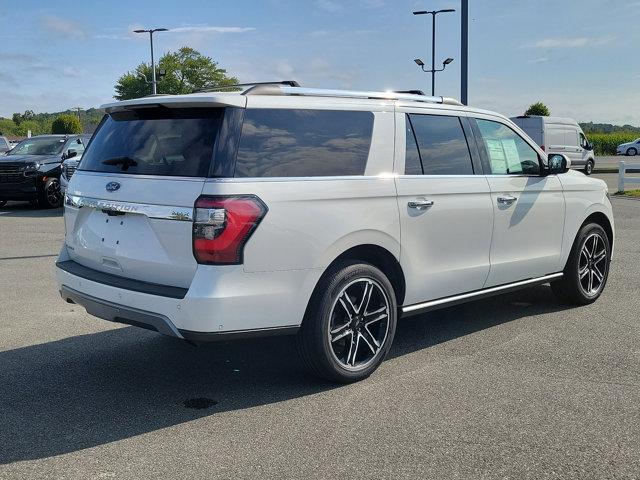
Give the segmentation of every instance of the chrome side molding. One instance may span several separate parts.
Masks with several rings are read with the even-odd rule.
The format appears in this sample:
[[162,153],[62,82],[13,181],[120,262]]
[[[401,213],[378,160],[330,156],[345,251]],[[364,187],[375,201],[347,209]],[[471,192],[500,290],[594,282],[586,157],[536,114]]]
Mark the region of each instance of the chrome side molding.
[[488,288],[467,293],[438,299],[402,307],[402,311],[403,315],[410,315],[417,314],[462,303],[468,301],[505,293],[527,287],[547,283],[552,280],[558,279],[562,277],[564,273],[560,272],[539,277]]
[[65,207],[78,208],[88,207],[108,212],[137,214],[144,215],[150,218],[157,219],[193,222],[193,208],[164,205],[157,205],[117,201],[107,200],[66,194],[65,197]]

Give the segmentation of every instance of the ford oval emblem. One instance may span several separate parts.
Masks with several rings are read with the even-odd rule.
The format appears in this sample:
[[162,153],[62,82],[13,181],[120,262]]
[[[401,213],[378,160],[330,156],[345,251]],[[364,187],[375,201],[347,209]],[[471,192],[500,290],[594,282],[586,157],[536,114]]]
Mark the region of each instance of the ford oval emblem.
[[120,187],[121,186],[120,183],[116,182],[110,182],[106,184],[106,190],[110,192],[112,192],[117,191]]

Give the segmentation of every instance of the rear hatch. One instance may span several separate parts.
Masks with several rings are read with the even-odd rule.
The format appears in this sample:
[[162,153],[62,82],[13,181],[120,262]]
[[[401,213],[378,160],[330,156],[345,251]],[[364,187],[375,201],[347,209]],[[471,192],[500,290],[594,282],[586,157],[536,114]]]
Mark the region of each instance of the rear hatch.
[[198,266],[192,252],[192,220],[194,204],[202,191],[205,178],[215,172],[216,141],[225,123],[226,108],[222,106],[208,107],[170,107],[157,105],[131,106],[113,111],[105,117],[95,134],[71,180],[65,201],[66,244],[71,259],[86,267],[127,278],[159,284],[188,288]]

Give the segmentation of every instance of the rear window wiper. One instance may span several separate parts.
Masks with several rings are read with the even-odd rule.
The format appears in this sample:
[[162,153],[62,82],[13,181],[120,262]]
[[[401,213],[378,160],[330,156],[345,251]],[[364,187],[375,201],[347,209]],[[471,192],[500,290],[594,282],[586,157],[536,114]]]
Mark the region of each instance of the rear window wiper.
[[102,161],[101,163],[106,165],[115,166],[120,165],[122,170],[125,171],[131,166],[137,166],[138,162],[134,159],[130,157],[126,156],[122,156],[118,157],[115,157],[108,159]]

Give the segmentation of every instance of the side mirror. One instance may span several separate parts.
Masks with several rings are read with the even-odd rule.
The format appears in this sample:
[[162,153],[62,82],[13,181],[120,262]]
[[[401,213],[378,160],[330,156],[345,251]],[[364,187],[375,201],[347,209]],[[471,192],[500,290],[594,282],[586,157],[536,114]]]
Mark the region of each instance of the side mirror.
[[566,173],[569,169],[571,163],[568,157],[562,154],[552,154],[548,156],[548,174],[557,174]]
[[72,158],[76,156],[77,156],[77,151],[72,149],[69,149],[64,157],[65,160],[68,159]]
[[594,145],[593,144],[588,142],[586,146],[586,149],[590,151],[592,151],[594,149]]

